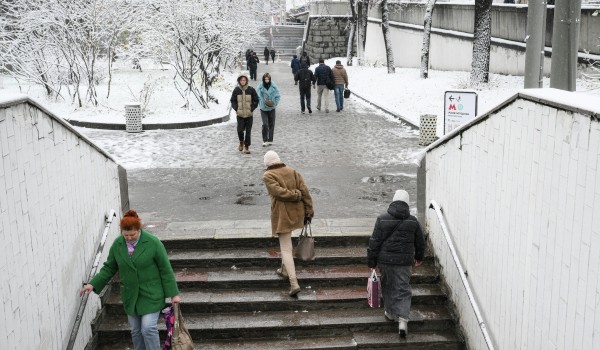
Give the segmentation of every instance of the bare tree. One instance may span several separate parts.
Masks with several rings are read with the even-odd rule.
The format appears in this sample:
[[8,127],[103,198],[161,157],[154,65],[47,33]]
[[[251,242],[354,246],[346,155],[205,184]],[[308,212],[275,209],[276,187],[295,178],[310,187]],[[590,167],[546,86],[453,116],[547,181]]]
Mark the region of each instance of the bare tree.
[[354,55],[354,45],[356,33],[357,14],[356,9],[356,0],[349,0],[349,3],[351,12],[351,16],[349,19],[349,24],[348,24],[350,32],[349,33],[347,47],[347,65],[352,67],[352,59]]
[[386,52],[387,63],[388,73],[395,73],[394,59],[393,54],[393,49],[390,36],[389,27],[389,11],[388,4],[387,0],[382,0],[380,5],[382,10],[382,29],[385,46]]
[[365,57],[364,58],[364,53],[366,41],[366,32],[368,21],[367,22],[368,16],[369,0],[356,0],[356,7],[357,19],[358,19],[356,23],[357,27],[357,56],[359,65],[363,65]]
[[487,83],[489,79],[490,48],[491,44],[491,16],[492,0],[475,0],[475,6],[474,29],[472,64],[470,79],[472,84],[483,83]]
[[428,0],[425,11],[424,22],[423,42],[422,46],[421,55],[421,60],[420,77],[424,79],[428,78],[429,60],[430,46],[430,42],[433,12],[436,0]]

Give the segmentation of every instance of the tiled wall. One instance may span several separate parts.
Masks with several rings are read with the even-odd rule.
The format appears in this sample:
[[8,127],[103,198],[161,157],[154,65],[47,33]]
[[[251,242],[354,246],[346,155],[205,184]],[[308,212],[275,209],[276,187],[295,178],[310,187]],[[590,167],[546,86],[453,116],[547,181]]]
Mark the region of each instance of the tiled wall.
[[[563,92],[559,102],[551,92],[547,101],[519,97],[447,140],[432,146],[426,154],[426,203],[436,199],[442,207],[455,244],[497,349],[600,349],[600,102],[594,112],[577,107],[578,93]],[[431,241],[460,314],[462,326],[473,349],[485,349],[479,329],[461,283],[459,273],[454,266],[434,211],[427,209],[426,218]]]
[[[0,224],[0,271],[2,278],[0,285],[0,349],[50,349],[63,350],[67,344],[80,299],[78,291],[89,272],[105,223],[105,217],[112,208],[120,216],[121,210],[118,165],[109,157],[68,126],[27,98],[0,102]],[[90,323],[99,308],[99,298],[95,296],[90,298],[82,323],[75,349],[83,349],[91,335]],[[108,239],[108,246],[118,233],[118,218],[115,218]]]

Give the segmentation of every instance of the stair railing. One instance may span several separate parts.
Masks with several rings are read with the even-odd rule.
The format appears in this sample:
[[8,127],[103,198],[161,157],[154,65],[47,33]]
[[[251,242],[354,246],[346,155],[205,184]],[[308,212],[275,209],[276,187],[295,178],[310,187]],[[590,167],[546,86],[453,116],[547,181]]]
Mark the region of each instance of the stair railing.
[[467,279],[465,271],[459,258],[454,245],[451,239],[444,215],[441,207],[435,200],[431,200],[429,208],[435,211],[442,230],[457,269],[458,269],[460,277],[467,294],[469,301],[477,319],[477,321],[483,336],[489,350],[495,350],[495,349],[482,316],[477,302],[472,292],[469,281]]
[[[116,215],[115,210],[111,209],[109,213],[108,217],[105,217],[105,227],[101,239],[100,243],[97,250],[96,255],[87,280],[88,281],[95,275],[99,265],[101,256],[104,248],[113,219]],[[65,350],[72,350],[77,337],[83,314],[85,310],[88,300],[89,294],[85,294],[82,298],[80,302],[78,310],[67,346]]]

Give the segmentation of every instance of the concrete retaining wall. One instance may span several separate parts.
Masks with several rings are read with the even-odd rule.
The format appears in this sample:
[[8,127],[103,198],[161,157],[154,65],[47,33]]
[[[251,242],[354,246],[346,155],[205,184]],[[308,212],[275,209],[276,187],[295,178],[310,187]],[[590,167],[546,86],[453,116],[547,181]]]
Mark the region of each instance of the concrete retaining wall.
[[[127,196],[125,186],[123,195],[118,181],[126,179],[125,171],[117,165],[113,159],[63,121],[24,96],[0,99],[0,233],[3,243],[0,248],[0,267],[3,282],[0,286],[2,301],[0,305],[0,349],[17,349],[62,350],[66,347],[80,300],[78,293],[89,272],[105,223],[104,217],[112,208],[119,214]],[[75,348],[83,349],[91,336],[90,323],[100,307],[99,297],[93,295],[88,302]],[[108,246],[119,233],[118,221],[116,217],[108,238]]]
[[308,24],[309,28],[308,34],[308,38],[304,46],[304,51],[306,51],[311,59],[312,64],[317,63],[320,58],[327,59],[333,57],[345,57],[347,53],[347,45],[349,30],[347,31],[348,17],[311,17]]
[[476,119],[428,147],[419,172],[419,187],[420,215],[424,214],[430,240],[450,289],[450,298],[457,307],[461,325],[471,349],[485,349],[479,328],[441,231],[435,211],[422,208],[435,199],[442,207],[454,242],[497,349],[600,349],[600,214],[600,102],[582,94],[549,89],[523,91],[489,113]]

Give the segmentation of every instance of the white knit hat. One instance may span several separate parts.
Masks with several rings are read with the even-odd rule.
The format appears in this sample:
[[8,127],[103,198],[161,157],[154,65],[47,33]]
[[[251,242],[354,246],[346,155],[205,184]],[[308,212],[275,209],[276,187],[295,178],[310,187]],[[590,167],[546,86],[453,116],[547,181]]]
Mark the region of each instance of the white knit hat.
[[407,191],[403,190],[397,190],[394,195],[393,200],[394,201],[402,201],[408,204],[409,202],[409,195]]
[[279,163],[281,163],[281,161],[278,155],[275,151],[269,150],[271,151],[266,152],[264,156],[264,163],[266,167]]

